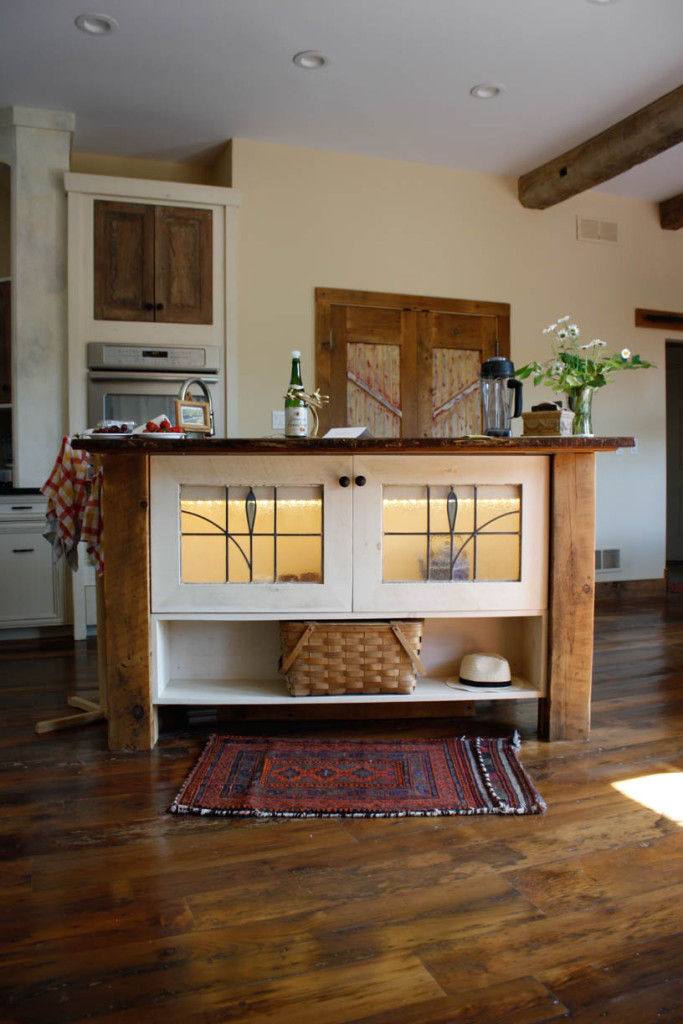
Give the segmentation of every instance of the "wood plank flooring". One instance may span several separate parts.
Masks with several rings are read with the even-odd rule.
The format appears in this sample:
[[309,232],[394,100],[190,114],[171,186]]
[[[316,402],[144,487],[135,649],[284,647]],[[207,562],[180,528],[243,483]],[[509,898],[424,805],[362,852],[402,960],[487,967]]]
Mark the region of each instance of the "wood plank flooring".
[[[476,715],[458,720],[310,721],[198,721],[175,712],[164,717],[159,745],[149,754],[109,753],[103,723],[38,737],[34,722],[66,713],[65,694],[94,692],[97,652],[83,643],[0,644],[0,803],[0,1021],[4,1024],[120,1024],[188,1022],[266,1024],[541,1024],[545,1022],[644,1024],[683,1022],[683,783],[678,774],[679,812],[666,814],[623,795],[613,784],[642,776],[683,773],[683,594],[598,608],[591,740],[548,744],[536,740],[534,702],[478,704]],[[320,820],[238,820],[171,816],[166,811],[212,730],[370,736],[507,733],[516,727],[522,735],[521,758],[549,806],[543,816]]]

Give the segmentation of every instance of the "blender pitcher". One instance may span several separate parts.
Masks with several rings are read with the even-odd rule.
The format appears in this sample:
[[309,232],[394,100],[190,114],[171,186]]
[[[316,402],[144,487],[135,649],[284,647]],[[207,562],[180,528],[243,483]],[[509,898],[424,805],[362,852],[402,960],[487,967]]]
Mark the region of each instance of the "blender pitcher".
[[514,364],[506,358],[497,356],[489,358],[481,366],[480,380],[484,433],[493,437],[511,437],[511,419],[520,416],[522,411],[522,383],[514,378]]

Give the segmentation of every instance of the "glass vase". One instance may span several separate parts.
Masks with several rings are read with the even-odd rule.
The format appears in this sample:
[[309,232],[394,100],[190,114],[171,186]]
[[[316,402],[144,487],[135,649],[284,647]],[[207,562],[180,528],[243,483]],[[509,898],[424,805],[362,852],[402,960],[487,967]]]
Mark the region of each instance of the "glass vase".
[[572,435],[593,436],[592,413],[592,401],[595,388],[587,386],[581,388],[577,388],[568,394],[568,400],[569,408],[575,413],[572,428]]

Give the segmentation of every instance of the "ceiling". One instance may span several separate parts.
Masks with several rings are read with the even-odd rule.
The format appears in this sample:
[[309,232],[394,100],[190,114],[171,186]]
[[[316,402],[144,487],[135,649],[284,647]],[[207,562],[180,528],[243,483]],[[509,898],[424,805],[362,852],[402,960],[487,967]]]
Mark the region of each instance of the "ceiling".
[[[683,78],[683,0],[454,0],[98,0],[93,10],[86,0],[0,0],[0,107],[18,106],[67,111],[76,114],[75,151],[167,160],[211,161],[225,140],[239,138],[394,159],[516,177],[557,156],[681,85]],[[683,191],[683,143],[599,187],[607,192],[656,203]],[[80,13],[107,14],[119,23],[116,32],[92,37],[77,30],[73,22]],[[291,58],[302,50],[324,51],[331,63],[317,71],[297,68]],[[506,86],[497,100],[471,98],[470,88],[485,81]]]

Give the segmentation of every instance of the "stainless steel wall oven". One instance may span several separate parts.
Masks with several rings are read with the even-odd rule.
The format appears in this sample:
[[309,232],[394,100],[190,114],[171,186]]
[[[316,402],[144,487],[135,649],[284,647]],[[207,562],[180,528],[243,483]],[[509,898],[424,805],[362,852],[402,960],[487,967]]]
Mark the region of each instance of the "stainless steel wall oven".
[[[219,349],[215,346],[172,346],[166,347],[90,342],[87,348],[88,370],[88,426],[92,427],[102,420],[124,420],[142,424],[163,413],[175,424],[175,400],[179,397],[184,384],[190,379],[201,380],[207,389],[214,418],[214,431],[217,436],[225,436],[225,391]],[[200,385],[192,383],[186,396],[201,401],[207,401]]]

